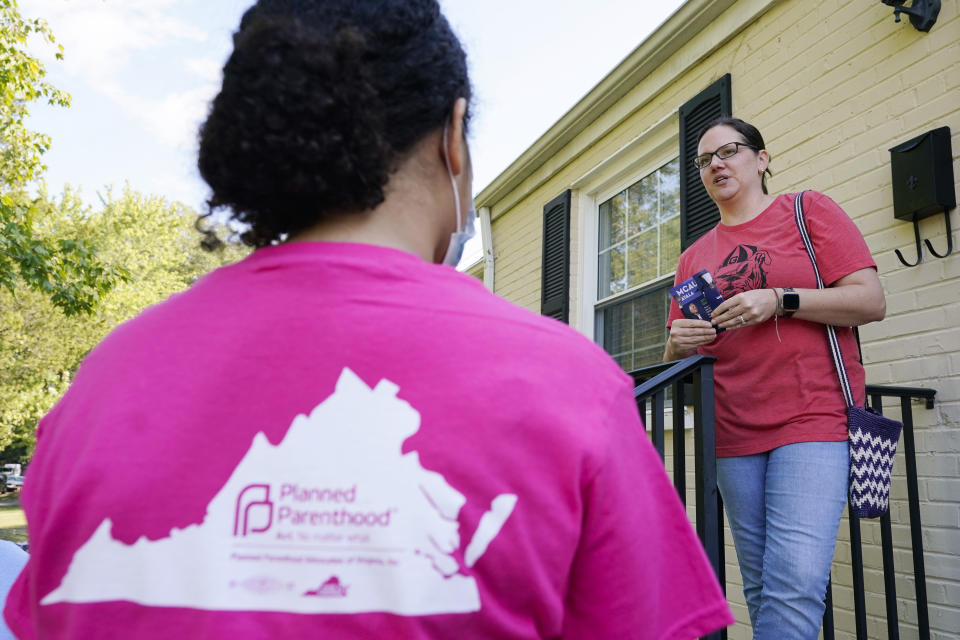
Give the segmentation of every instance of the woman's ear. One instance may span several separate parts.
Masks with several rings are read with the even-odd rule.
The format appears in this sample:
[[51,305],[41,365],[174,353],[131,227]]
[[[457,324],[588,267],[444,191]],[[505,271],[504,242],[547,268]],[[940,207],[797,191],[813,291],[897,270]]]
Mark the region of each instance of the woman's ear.
[[447,127],[448,132],[446,138],[442,143],[446,147],[440,151],[445,154],[448,161],[450,170],[454,176],[458,176],[463,171],[467,161],[466,141],[464,135],[464,118],[466,114],[467,102],[462,96],[455,101],[450,120]]
[[769,154],[766,149],[761,149],[758,153],[758,174],[762,175],[766,171],[769,165],[770,159]]

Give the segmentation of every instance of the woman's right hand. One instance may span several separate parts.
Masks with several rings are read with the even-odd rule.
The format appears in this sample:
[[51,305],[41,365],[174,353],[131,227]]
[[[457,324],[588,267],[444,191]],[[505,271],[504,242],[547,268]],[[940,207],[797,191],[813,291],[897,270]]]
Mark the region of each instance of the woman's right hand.
[[663,361],[670,361],[684,358],[691,355],[700,347],[712,343],[716,337],[716,330],[709,321],[682,318],[678,318],[671,323],[670,335],[667,342]]

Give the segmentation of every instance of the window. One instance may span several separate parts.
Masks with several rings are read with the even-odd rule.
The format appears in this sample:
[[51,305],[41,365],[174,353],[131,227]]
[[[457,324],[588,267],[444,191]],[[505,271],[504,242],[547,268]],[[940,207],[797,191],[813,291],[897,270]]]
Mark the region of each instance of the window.
[[598,279],[596,332],[598,342],[628,371],[660,362],[667,335],[665,327],[670,300],[667,294],[680,253],[679,159],[674,159],[599,205]]

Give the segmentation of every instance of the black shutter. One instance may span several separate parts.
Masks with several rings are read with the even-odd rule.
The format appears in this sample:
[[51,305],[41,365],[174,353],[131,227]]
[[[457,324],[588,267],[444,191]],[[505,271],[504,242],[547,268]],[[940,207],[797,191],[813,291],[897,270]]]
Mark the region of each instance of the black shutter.
[[545,205],[543,219],[543,234],[541,308],[541,313],[567,323],[569,312],[570,214],[571,191],[568,190]]
[[695,97],[679,108],[680,154],[681,249],[685,250],[699,238],[715,226],[720,220],[718,209],[709,197],[700,180],[699,172],[691,163],[697,152],[697,137],[702,127],[715,118],[732,115],[731,84],[731,74],[726,74]]

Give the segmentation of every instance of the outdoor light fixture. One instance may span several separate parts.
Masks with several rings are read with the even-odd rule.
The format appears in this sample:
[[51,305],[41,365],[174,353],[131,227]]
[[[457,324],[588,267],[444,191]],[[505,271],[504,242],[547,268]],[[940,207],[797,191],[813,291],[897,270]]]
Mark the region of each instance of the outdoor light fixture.
[[905,5],[906,0],[880,0],[885,4],[894,7],[895,22],[900,23],[900,14],[904,13],[908,14],[912,25],[919,31],[928,32],[936,22],[941,6],[940,0],[913,0],[911,6],[907,7]]
[[944,255],[935,251],[929,239],[923,240],[928,250],[936,258],[945,258],[953,252],[952,232],[950,222],[950,210],[956,207],[950,127],[941,127],[925,133],[890,149],[891,157],[894,215],[896,219],[912,221],[914,227],[917,258],[913,263],[907,263],[899,249],[895,251],[899,260],[907,267],[917,266],[922,260],[919,220],[942,212],[945,218],[947,245]]

